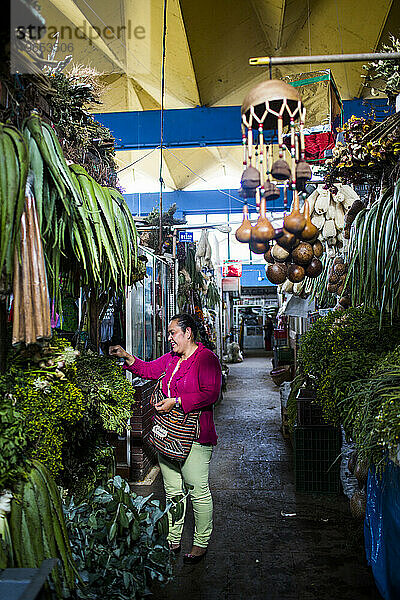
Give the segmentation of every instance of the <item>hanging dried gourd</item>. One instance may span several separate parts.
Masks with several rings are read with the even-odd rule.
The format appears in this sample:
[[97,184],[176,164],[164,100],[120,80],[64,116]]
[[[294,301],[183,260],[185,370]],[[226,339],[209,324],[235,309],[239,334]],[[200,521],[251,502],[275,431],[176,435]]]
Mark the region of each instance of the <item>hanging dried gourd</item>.
[[253,133],[251,129],[249,129],[247,137],[247,150],[246,159],[243,160],[245,168],[242,174],[241,181],[241,187],[244,193],[245,197],[254,197],[256,190],[260,185],[261,181],[260,172],[253,165]]
[[287,275],[289,280],[293,283],[298,283],[302,281],[305,277],[305,268],[297,264],[293,263],[288,266],[288,273]]
[[242,243],[249,243],[251,236],[251,231],[252,227],[251,223],[249,219],[249,213],[247,203],[245,203],[243,207],[243,219],[242,223],[236,231],[235,236],[238,241]]
[[270,282],[278,285],[283,283],[287,278],[287,266],[283,263],[277,263],[273,264],[269,264],[266,269],[266,276]]
[[316,240],[312,245],[313,253],[316,258],[320,258],[322,256],[323,252],[323,247],[322,243],[318,240]]
[[290,254],[288,251],[277,243],[272,247],[271,253],[274,259],[279,262],[283,262],[287,260]]
[[269,247],[269,243],[260,243],[250,238],[249,247],[251,251],[252,252],[256,254],[264,254],[268,251]]
[[[243,196],[259,181],[251,166],[254,170],[253,153],[253,130],[258,130],[258,143],[260,178],[255,194],[261,194],[260,215],[256,225],[251,228],[249,246],[251,251],[261,254],[262,246],[266,247],[265,258],[270,264],[268,268],[271,276],[282,281],[285,271],[290,281],[298,283],[305,278],[305,270],[301,264],[283,264],[290,259],[290,253],[300,245],[299,238],[302,231],[307,226],[304,239],[314,241],[318,232],[311,222],[309,212],[305,215],[300,212],[299,198],[296,189],[296,175],[303,190],[304,184],[311,176],[311,170],[304,160],[304,129],[305,111],[297,89],[282,81],[270,80],[257,85],[246,97],[241,108],[242,122],[242,135],[245,171],[241,183]],[[280,192],[271,180],[271,175],[276,179],[284,181],[284,205],[285,211],[287,206],[287,188],[289,179],[294,198],[291,213],[284,217],[284,227],[275,230],[266,216],[266,202],[280,198]],[[272,164],[271,144],[266,148],[264,142],[264,130],[278,130],[279,159]],[[284,159],[283,128],[290,124],[291,138],[291,165]],[[301,118],[299,148],[296,152],[295,119]],[[240,239],[242,227],[248,236],[249,228],[244,219],[237,233],[237,238]],[[311,256],[302,262],[307,265],[314,256],[311,245],[307,244],[311,250]],[[268,248],[268,242],[274,239],[278,241],[270,251]],[[296,172],[296,159],[300,165]],[[304,253],[299,251],[300,260]],[[266,179],[263,175],[266,168]]]
[[286,249],[286,250],[290,250],[295,247],[296,243],[297,245],[298,240],[294,234],[289,232],[285,229],[283,227],[282,232],[283,233],[279,236],[278,241],[279,245]]
[[267,252],[264,255],[264,257],[265,261],[271,264],[273,264],[275,261],[273,256],[272,255],[271,248],[269,248]]
[[311,278],[315,278],[319,276],[322,272],[323,268],[322,263],[318,258],[314,257],[313,257],[309,264],[307,266],[305,271],[307,276]]
[[292,258],[295,263],[303,266],[309,264],[314,256],[313,251],[312,245],[306,242],[301,242],[297,247],[293,249],[292,254]]
[[294,194],[294,198],[291,213],[284,217],[284,226],[286,230],[297,235],[301,233],[305,227],[306,221],[304,215],[300,211],[300,207],[298,194],[295,190]]
[[275,231],[271,223],[266,216],[266,202],[265,197],[261,198],[260,211],[259,217],[256,224],[252,227],[251,232],[251,240],[257,243],[267,243],[274,238]]
[[304,210],[303,212],[305,220],[305,225],[303,229],[299,235],[303,241],[312,241],[316,239],[319,233],[318,228],[311,222],[310,215],[308,200],[306,198],[304,201]]

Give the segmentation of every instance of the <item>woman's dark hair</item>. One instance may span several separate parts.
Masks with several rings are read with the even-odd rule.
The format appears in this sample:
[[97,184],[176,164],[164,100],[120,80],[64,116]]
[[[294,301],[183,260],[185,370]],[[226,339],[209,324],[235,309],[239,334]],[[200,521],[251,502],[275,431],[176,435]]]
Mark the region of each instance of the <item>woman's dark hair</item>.
[[177,321],[180,328],[181,328],[184,333],[188,327],[192,332],[193,340],[195,340],[197,336],[198,330],[198,324],[196,319],[191,315],[187,313],[180,313],[175,315],[171,319],[171,321]]

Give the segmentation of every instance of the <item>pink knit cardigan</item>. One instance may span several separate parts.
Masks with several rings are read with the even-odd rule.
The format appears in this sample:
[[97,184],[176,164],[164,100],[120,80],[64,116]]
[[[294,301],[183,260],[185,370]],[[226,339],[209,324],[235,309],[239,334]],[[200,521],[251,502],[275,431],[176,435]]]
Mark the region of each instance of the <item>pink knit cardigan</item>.
[[[182,408],[185,413],[195,410],[201,410],[200,419],[200,433],[198,443],[217,445],[217,436],[213,416],[213,405],[218,399],[221,386],[221,369],[219,361],[216,355],[199,342],[196,351],[187,359],[183,361],[170,383],[170,397],[176,397],[180,396],[182,400]],[[178,355],[171,351],[155,360],[146,362],[136,358],[134,364],[124,368],[145,379],[158,379],[165,370],[162,387],[163,391],[167,396],[167,384],[179,359]]]

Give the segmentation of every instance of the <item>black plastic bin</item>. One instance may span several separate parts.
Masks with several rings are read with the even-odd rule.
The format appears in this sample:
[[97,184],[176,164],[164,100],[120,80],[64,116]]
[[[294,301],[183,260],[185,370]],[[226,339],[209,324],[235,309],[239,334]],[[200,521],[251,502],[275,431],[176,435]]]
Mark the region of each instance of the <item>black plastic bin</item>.
[[308,493],[335,494],[341,491],[340,474],[341,433],[340,429],[332,426],[295,426],[294,432],[295,476],[297,492]]
[[301,388],[298,393],[296,400],[297,408],[297,415],[296,422],[298,426],[327,426],[323,418],[321,406],[316,403],[316,395],[314,390]]

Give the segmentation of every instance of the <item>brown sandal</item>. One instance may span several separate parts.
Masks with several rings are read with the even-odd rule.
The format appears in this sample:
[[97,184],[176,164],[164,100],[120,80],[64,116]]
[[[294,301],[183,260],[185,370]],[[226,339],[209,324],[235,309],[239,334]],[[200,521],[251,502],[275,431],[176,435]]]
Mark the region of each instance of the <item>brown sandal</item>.
[[188,564],[196,564],[202,560],[205,556],[207,552],[207,548],[202,554],[198,555],[194,555],[190,553],[186,553],[183,557],[183,561]]

